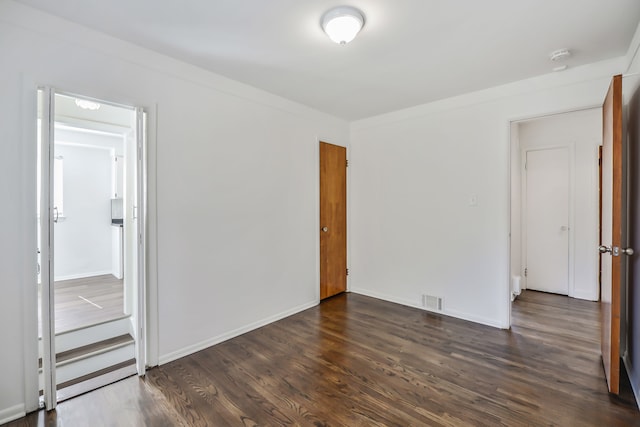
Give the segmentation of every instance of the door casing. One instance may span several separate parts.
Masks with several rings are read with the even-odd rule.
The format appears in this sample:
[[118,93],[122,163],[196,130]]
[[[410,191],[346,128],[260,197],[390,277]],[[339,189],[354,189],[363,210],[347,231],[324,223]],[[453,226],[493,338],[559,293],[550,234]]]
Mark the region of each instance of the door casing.
[[[543,119],[547,117],[570,113],[602,108],[602,104],[592,104],[573,109],[549,111],[543,114],[529,115],[515,115],[508,118],[505,123],[505,131],[509,138],[508,151],[509,149],[508,157],[509,173],[506,184],[507,191],[509,195],[508,200],[508,214],[507,233],[509,237],[506,244],[506,262],[508,266],[504,279],[503,295],[500,300],[505,308],[505,316],[501,322],[501,327],[508,329],[511,327],[512,319],[512,277],[515,275],[520,275],[522,280],[522,289],[526,289],[526,283],[522,270],[517,270],[518,266],[512,266],[512,237],[514,232],[520,228],[512,229],[513,217],[512,203],[515,201],[512,192],[513,185],[511,179],[514,169],[522,171],[524,161],[517,134],[513,132],[519,123],[532,120]],[[521,258],[524,259],[524,244],[522,238],[519,245]],[[572,275],[569,285],[570,296],[573,295],[572,283],[573,277]],[[573,255],[573,249],[574,245],[573,238],[570,242],[570,250]],[[517,187],[522,191],[522,181]],[[522,210],[521,202],[517,205]],[[570,218],[573,222],[573,211]],[[521,213],[517,213],[519,219]],[[524,197],[521,192],[521,197]]]
[[[55,94],[74,95],[56,91],[53,87],[40,87],[43,93],[43,110],[41,124],[41,152],[42,160],[40,214],[42,241],[38,243],[41,253],[42,300],[41,305],[43,352],[42,362],[44,375],[44,405],[47,410],[56,409],[55,351],[54,298],[54,250],[53,203],[52,197],[53,189],[52,169],[54,152]],[[136,367],[139,375],[144,375],[147,364],[147,239],[147,218],[148,214],[147,191],[147,147],[146,130],[147,120],[145,111],[140,107],[132,107],[100,100],[103,103],[134,110],[136,118],[135,123],[136,136],[135,143],[137,182],[136,196],[137,242],[137,265],[136,350]],[[30,396],[38,393],[37,374],[35,383],[29,374],[25,390],[26,395]],[[30,397],[26,400],[28,409],[32,409],[34,400]],[[29,348],[28,353],[35,353]]]

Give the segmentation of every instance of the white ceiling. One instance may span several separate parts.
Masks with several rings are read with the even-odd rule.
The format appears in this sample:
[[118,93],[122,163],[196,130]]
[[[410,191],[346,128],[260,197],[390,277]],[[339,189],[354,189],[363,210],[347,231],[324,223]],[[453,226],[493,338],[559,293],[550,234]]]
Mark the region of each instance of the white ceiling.
[[[560,48],[570,48],[574,55],[565,63],[571,67],[625,55],[640,19],[640,0],[365,0],[268,0],[17,0],[22,3],[210,70],[214,72],[349,120],[359,119],[550,72],[554,65],[548,58],[549,53]],[[345,4],[359,8],[366,16],[365,27],[354,41],[345,46],[332,43],[321,30],[320,21],[322,14],[332,7]]]

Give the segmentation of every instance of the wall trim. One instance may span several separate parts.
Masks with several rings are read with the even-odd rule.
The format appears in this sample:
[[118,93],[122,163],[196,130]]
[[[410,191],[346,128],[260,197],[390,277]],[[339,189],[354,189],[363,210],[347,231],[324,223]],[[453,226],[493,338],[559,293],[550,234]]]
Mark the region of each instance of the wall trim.
[[627,61],[627,65],[624,72],[628,72],[631,69],[632,65],[640,50],[640,22],[638,25],[629,46],[627,53],[625,57]]
[[160,355],[158,359],[158,365],[162,365],[223,342],[277,321],[319,305],[319,300],[315,300],[298,306],[280,313],[267,317],[263,319],[233,330],[200,342],[163,355]]
[[101,271],[95,272],[81,273],[63,276],[57,277],[55,277],[55,281],[60,281],[77,279],[84,278],[99,276],[103,275],[112,274],[112,270],[110,269],[108,270]]
[[574,294],[570,297],[577,299],[592,301],[596,301],[595,302],[599,301],[599,297],[597,293],[587,292],[579,290],[574,290]]
[[[509,326],[494,320],[468,314],[460,311],[448,309],[445,308],[442,312],[433,312],[434,313],[443,315],[492,327],[502,329],[509,329]],[[390,302],[426,311],[432,312],[433,311],[428,310],[412,301],[365,289],[361,288],[351,288],[350,292]]]
[[[37,286],[22,286],[23,324],[23,354],[22,363],[24,387],[24,410],[30,412],[38,409],[39,402],[38,391],[38,303]],[[37,151],[37,143],[36,128],[32,123],[30,119],[36,116],[37,104],[36,92],[32,89],[36,87],[35,81],[28,75],[21,73],[22,83],[22,117],[20,127],[23,155],[30,159],[34,159]],[[23,200],[22,205],[27,212],[32,212],[32,216],[28,218],[22,217],[23,221],[21,227],[24,237],[23,242],[24,260],[33,260],[32,255],[36,253],[37,245],[36,226],[37,220],[35,192],[23,191]],[[22,167],[24,188],[36,190],[36,163],[25,159]],[[36,284],[38,275],[35,262],[23,262],[23,284]],[[0,420],[0,424],[5,421]]]
[[15,420],[23,417],[26,415],[25,406],[24,404],[19,404],[8,408],[0,410],[0,424],[4,424]]

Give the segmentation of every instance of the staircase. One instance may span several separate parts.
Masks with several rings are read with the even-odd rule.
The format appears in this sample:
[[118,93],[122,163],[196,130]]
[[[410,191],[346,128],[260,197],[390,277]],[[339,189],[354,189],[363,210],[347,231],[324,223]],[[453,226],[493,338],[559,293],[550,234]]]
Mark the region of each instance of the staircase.
[[[80,329],[61,333],[56,335],[56,364],[57,398],[58,402],[114,382],[126,377],[136,374],[135,343],[130,316],[124,316],[117,319]],[[40,368],[40,387],[42,391],[44,382],[42,368]]]

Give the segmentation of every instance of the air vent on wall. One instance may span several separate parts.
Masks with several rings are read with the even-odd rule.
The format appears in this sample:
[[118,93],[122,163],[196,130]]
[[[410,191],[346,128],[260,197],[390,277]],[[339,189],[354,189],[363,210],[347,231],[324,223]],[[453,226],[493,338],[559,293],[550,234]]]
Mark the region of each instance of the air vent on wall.
[[443,311],[443,298],[431,295],[423,294],[422,297],[422,305],[427,309],[433,311]]

